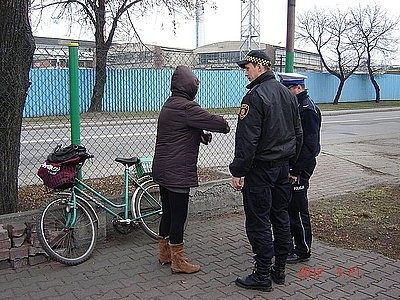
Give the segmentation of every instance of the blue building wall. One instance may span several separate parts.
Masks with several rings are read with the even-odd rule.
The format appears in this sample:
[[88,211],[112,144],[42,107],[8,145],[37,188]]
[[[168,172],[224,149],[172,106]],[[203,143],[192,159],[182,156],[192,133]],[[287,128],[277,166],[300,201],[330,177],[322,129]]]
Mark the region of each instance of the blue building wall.
[[[108,69],[107,74],[107,80],[103,103],[103,110],[111,112],[130,112],[159,110],[166,99],[170,94],[170,81],[173,70],[134,69],[130,70],[122,69]],[[67,69],[31,69],[30,77],[32,84],[29,90],[24,112],[24,117],[32,117],[56,115],[65,115],[69,113],[69,88],[68,84],[69,78]],[[200,88],[196,99],[204,108],[237,107],[246,91],[247,80],[242,70],[193,70],[200,81]],[[306,83],[311,97],[318,103],[332,103],[339,83],[339,79],[328,73],[301,73],[308,76]],[[346,82],[339,102],[351,102],[375,100],[375,92],[367,74],[354,74]],[[389,74],[375,76],[381,88],[381,100],[400,100],[400,75]],[[86,112],[89,108],[92,90],[95,79],[93,69],[80,69],[79,74],[79,79],[81,111]]]

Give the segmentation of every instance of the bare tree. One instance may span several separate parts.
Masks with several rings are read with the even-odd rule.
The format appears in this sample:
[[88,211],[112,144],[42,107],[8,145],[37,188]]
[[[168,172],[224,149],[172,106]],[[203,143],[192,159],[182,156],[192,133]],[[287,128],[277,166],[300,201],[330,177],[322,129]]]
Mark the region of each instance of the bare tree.
[[306,12],[298,17],[298,21],[297,34],[299,39],[305,42],[311,42],[315,47],[321,58],[323,65],[327,71],[339,79],[339,85],[334,99],[332,104],[337,104],[340,98],[345,82],[359,67],[362,55],[362,48],[358,43],[354,41],[354,26],[351,22],[349,13],[336,10],[328,13],[321,9],[315,9]]
[[0,3],[0,109],[1,113],[0,124],[0,194],[0,214],[15,212],[17,208],[18,200],[18,172],[20,148],[20,139],[22,119],[22,114],[24,107],[29,86],[29,72],[33,57],[35,46],[31,29],[28,18],[29,4],[29,0],[2,0]]
[[374,74],[382,68],[378,63],[373,63],[379,60],[379,58],[385,57],[396,51],[395,45],[398,42],[393,38],[393,34],[396,29],[399,20],[391,19],[386,11],[385,11],[378,5],[371,6],[359,7],[351,9],[352,22],[355,27],[359,40],[358,42],[363,46],[366,58],[365,62],[372,85],[373,84],[375,91],[375,101],[380,102],[380,88],[378,83],[375,79]]
[[172,17],[172,22],[174,22],[174,14],[180,10],[191,11],[194,9],[194,0],[83,0],[37,0],[34,9],[43,11],[50,8],[54,9],[55,16],[60,18],[65,17],[71,21],[76,21],[80,24],[86,24],[94,30],[95,44],[95,60],[96,64],[95,83],[93,90],[89,112],[95,112],[102,111],[102,102],[106,80],[106,66],[107,56],[111,46],[119,24],[122,18],[128,16],[129,18],[129,13],[134,15],[141,14],[151,11],[157,7],[165,7],[169,12]]

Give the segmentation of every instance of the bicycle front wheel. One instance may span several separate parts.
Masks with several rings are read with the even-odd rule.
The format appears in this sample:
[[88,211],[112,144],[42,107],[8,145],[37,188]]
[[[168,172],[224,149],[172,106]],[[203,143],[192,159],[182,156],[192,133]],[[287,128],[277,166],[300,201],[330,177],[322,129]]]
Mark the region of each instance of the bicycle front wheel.
[[[37,234],[42,247],[49,256],[52,259],[63,264],[70,265],[76,265],[88,260],[93,251],[96,243],[97,235],[97,225],[94,221],[88,209],[83,204],[77,201],[75,209],[73,206],[71,195],[57,195],[50,200],[43,208],[37,221]],[[74,219],[74,209],[76,214]]]
[[135,217],[138,218],[139,224],[146,234],[148,234],[151,238],[158,239],[159,225],[161,220],[162,212],[162,207],[160,195],[160,190],[159,185],[152,181],[150,181],[143,184],[142,188],[138,187],[139,191],[136,195],[135,199],[133,199],[135,207]]

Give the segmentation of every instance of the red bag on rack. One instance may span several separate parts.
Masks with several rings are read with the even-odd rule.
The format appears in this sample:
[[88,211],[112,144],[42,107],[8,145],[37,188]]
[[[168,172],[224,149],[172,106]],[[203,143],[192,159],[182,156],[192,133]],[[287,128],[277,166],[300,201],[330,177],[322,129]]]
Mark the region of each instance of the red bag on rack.
[[62,162],[53,162],[46,160],[40,167],[37,173],[38,176],[42,179],[44,184],[51,189],[60,190],[71,188],[73,186],[77,171],[77,167],[81,160],[81,157],[76,157],[69,159]]

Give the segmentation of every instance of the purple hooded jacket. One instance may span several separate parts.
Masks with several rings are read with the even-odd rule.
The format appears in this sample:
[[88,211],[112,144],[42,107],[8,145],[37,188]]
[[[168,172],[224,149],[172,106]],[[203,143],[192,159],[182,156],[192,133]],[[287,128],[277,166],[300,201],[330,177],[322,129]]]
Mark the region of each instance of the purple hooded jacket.
[[199,81],[189,68],[184,66],[178,66],[172,75],[171,86],[171,95],[164,104],[160,112],[158,122],[155,152],[152,169],[154,181],[161,185],[166,187],[185,188],[198,186],[197,165],[202,130],[214,132],[228,133],[230,129],[226,121],[220,116],[212,114],[201,108],[199,104],[194,101],[199,85]]

